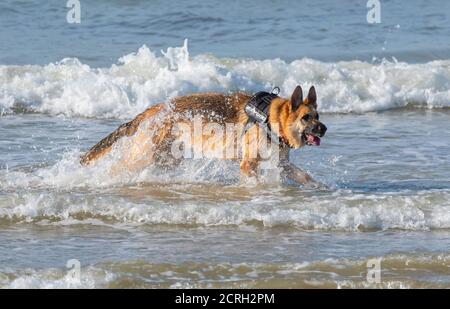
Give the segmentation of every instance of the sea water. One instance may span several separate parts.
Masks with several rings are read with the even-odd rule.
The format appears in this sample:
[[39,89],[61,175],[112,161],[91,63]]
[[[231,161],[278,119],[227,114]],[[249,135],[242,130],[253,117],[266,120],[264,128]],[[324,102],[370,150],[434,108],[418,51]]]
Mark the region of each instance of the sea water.
[[[0,14],[0,288],[159,287],[450,287],[450,48],[450,9],[445,1],[381,1],[381,24],[368,24],[366,1],[331,2],[211,1],[168,2],[164,1],[81,1],[81,24],[67,24],[65,1],[1,1]],[[140,172],[110,177],[108,161],[93,167],[80,167],[79,156],[118,126],[155,103],[166,102],[176,96],[199,92],[260,91],[280,86],[282,96],[288,97],[297,84],[317,88],[320,117],[329,128],[319,147],[307,147],[291,152],[291,161],[327,185],[329,189],[313,190],[279,182],[241,183],[238,163],[199,160],[183,163],[178,170],[161,174],[150,167]],[[379,283],[367,279],[374,261],[378,261],[381,274]],[[79,276],[72,276],[73,266],[79,266]]]

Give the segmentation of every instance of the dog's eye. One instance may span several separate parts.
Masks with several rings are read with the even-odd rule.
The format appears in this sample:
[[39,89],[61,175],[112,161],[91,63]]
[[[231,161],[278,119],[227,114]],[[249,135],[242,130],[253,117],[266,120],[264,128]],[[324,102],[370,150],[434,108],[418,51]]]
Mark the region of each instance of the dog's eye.
[[310,116],[311,115],[307,114],[303,116],[302,119],[302,120],[307,122],[308,121],[310,120]]

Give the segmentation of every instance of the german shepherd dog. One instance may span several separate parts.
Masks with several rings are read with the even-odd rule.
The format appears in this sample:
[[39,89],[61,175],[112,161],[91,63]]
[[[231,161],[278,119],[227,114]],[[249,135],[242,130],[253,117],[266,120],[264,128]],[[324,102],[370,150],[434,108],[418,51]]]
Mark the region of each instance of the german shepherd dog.
[[[179,136],[174,129],[176,125],[192,123],[192,114],[200,115],[202,123],[210,121],[224,125],[228,123],[238,124],[240,128],[232,140],[242,153],[239,158],[241,174],[250,177],[258,177],[259,164],[264,160],[260,155],[251,155],[252,150],[258,150],[264,142],[273,145],[270,136],[266,133],[256,132],[258,125],[246,130],[245,125],[250,120],[244,109],[252,95],[240,92],[228,94],[211,93],[195,94],[175,98],[168,104],[163,103],[152,106],[131,121],[122,125],[116,130],[96,144],[85,154],[81,158],[81,165],[91,165],[109,153],[124,136],[128,137],[128,143],[120,151],[120,160],[112,168],[117,171],[123,170],[137,171],[151,165],[166,167],[175,167],[181,159],[173,156],[173,145]],[[271,129],[272,136],[277,136],[281,142],[277,142],[279,159],[276,167],[281,169],[281,175],[299,184],[319,186],[309,175],[289,162],[289,150],[301,148],[306,145],[318,146],[327,129],[325,125],[319,121],[319,116],[317,110],[317,98],[314,86],[310,88],[307,97],[303,99],[302,87],[297,86],[289,99],[278,97],[273,98],[270,103],[268,117],[268,125]],[[202,149],[217,147],[217,143],[210,143],[213,131],[208,134],[201,133],[198,137],[189,135],[194,146],[199,144]]]

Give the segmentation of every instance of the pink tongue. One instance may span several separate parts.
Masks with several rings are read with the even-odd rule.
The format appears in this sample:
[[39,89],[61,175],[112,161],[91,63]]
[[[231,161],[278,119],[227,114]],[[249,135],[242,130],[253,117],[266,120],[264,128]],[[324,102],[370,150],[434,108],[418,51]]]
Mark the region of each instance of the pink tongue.
[[320,138],[315,136],[311,134],[308,134],[307,136],[307,140],[309,144],[316,146],[320,146]]

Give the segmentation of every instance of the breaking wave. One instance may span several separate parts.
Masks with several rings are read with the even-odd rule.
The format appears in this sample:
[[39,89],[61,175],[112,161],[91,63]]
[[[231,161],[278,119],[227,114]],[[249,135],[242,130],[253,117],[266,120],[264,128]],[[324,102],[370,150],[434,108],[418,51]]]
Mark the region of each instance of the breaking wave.
[[[415,231],[450,230],[450,189],[421,190],[417,191],[404,190],[373,192],[361,192],[344,189],[317,191],[273,184],[251,184],[213,182],[208,176],[202,181],[202,171],[195,166],[173,177],[167,174],[163,179],[149,171],[127,178],[112,179],[83,168],[65,170],[58,164],[29,173],[14,171],[0,174],[0,226],[31,223],[41,225],[92,225],[107,226],[119,229],[143,226],[181,226],[190,228],[243,226],[261,228],[286,228],[298,230],[343,231],[368,232],[382,230],[402,230]],[[221,173],[224,168],[212,166]],[[207,176],[215,173],[208,168]]]
[[410,106],[430,108],[442,108],[450,106],[450,60],[443,60],[420,64],[410,64],[393,59],[372,62],[350,61],[330,63],[305,58],[289,62],[278,59],[261,60],[243,59],[220,59],[210,55],[189,56],[186,40],[182,47],[171,47],[160,54],[144,46],[134,53],[121,57],[117,63],[108,68],[92,68],[74,58],[69,58],[43,66],[32,65],[20,66],[0,66],[0,113],[31,112],[102,118],[131,118],[151,105],[165,101],[172,97],[197,92],[217,91],[224,92],[240,90],[251,92],[278,86],[282,89],[281,95],[288,96],[297,83],[307,88],[313,84],[317,86],[319,97],[319,108],[322,112],[339,113],[376,111]]
[[31,222],[41,224],[106,224],[114,226],[133,225],[233,226],[252,225],[270,228],[281,226],[304,230],[330,230],[363,231],[396,229],[417,230],[450,229],[450,190],[444,189],[420,190],[416,191],[400,190],[371,193],[342,189],[317,191],[285,186],[273,177],[269,183],[240,183],[238,166],[227,162],[198,162],[182,165],[176,171],[160,173],[152,168],[145,169],[140,173],[120,174],[113,177],[109,172],[113,159],[108,158],[93,166],[83,167],[78,164],[78,151],[68,153],[56,164],[31,170],[0,170],[0,189],[4,192],[0,196],[0,225],[21,222]]

